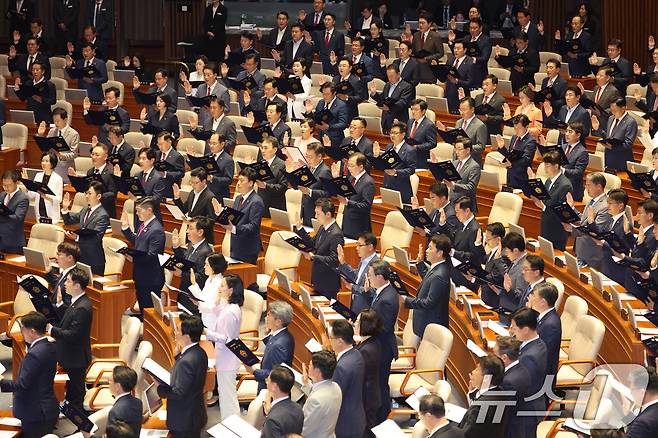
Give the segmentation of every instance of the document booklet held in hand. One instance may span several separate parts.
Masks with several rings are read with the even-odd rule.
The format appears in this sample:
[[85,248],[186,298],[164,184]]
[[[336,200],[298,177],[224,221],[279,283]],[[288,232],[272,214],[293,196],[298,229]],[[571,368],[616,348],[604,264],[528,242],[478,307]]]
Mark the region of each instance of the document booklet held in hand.
[[226,342],[227,348],[247,366],[252,366],[256,364],[260,361],[256,355],[246,346],[243,341],[238,338],[236,338]]
[[168,386],[170,386],[170,372],[168,371],[156,362],[150,358],[146,358],[142,365],[142,369],[146,371],[152,376],[159,382]]
[[230,438],[234,437],[245,438],[261,438],[261,432],[243,419],[238,415],[232,415],[207,430],[207,433],[211,436],[217,438]]

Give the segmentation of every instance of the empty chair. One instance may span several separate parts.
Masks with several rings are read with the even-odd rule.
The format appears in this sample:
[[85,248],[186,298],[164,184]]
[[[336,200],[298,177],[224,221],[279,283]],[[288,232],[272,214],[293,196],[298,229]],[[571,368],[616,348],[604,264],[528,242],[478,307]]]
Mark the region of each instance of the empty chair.
[[567,358],[559,362],[555,383],[556,387],[561,388],[580,386],[587,383],[582,380],[589,372],[593,368],[597,365],[596,359],[605,334],[605,325],[598,319],[589,315],[584,315],[579,318],[576,323],[576,328],[567,351]]
[[66,78],[65,72],[66,64],[66,59],[62,57],[50,57],[49,60],[51,71],[51,78]]
[[6,148],[18,148],[22,150],[25,150],[27,146],[28,134],[28,129],[26,125],[10,122],[9,122],[2,126],[2,130],[3,140],[2,146]]
[[76,173],[79,175],[86,175],[86,172],[93,167],[93,163],[90,157],[83,157],[79,156],[74,159]]
[[138,151],[140,148],[140,141],[144,143],[144,147],[148,147],[151,143],[152,139],[152,134],[145,134],[141,132],[129,132],[124,134],[125,141]]
[[119,344],[92,344],[92,352],[96,355],[104,349],[118,347],[118,356],[111,358],[105,358],[92,360],[87,369],[86,376],[86,382],[89,384],[97,384],[100,382],[107,382],[111,374],[114,367],[118,365],[130,365],[134,360],[137,353],[136,349],[139,342],[141,327],[142,323],[137,317],[131,317],[127,320],[126,331],[123,335]]
[[259,336],[259,331],[258,331],[262,313],[264,300],[260,294],[248,289],[244,289],[244,303],[242,307],[242,312],[240,332],[240,337],[242,338],[248,335],[249,339],[243,339],[247,345],[251,345],[252,350],[256,350],[258,346],[258,342],[254,340]]
[[236,170],[236,175],[239,171],[238,162],[244,162],[248,163],[253,161],[257,159],[259,150],[258,146],[246,144],[240,144],[235,146],[233,154],[233,158],[235,162]]
[[288,231],[275,231],[272,234],[264,256],[262,266],[260,270],[262,273],[257,275],[257,283],[259,288],[259,292],[264,293],[267,291],[267,287],[271,280],[272,273],[276,270],[282,270],[290,278],[294,281],[296,269],[300,263],[301,253],[283,239],[293,237],[295,233]]
[[518,224],[523,205],[523,199],[517,194],[505,192],[500,192],[495,195],[491,210],[488,216],[477,218],[483,220],[486,218],[488,224],[496,222],[502,223],[506,228],[509,227],[509,223]]
[[393,361],[391,365],[391,371],[393,372],[411,369],[415,366],[414,360],[416,351],[420,342],[420,337],[413,332],[413,309],[409,310],[407,321],[402,332],[402,345],[398,345],[398,358]]
[[454,151],[454,146],[451,144],[443,142],[439,142],[436,147],[431,150],[435,155],[439,162],[444,161],[449,161],[453,159]]
[[587,315],[588,311],[588,306],[587,301],[577,295],[568,296],[565,302],[564,308],[561,314],[562,339],[563,343],[563,349],[561,353],[561,359],[563,355],[565,358],[567,354],[565,347],[568,347],[568,343],[570,342],[572,336],[575,331],[577,322],[581,316]]
[[128,245],[125,242],[119,239],[111,237],[103,237],[102,242],[105,255],[105,269],[104,274],[105,276],[116,275],[120,276],[123,271],[123,269],[125,262],[125,256],[115,251]]
[[28,248],[42,251],[49,258],[55,258],[57,251],[57,246],[64,241],[64,229],[60,226],[52,224],[43,224],[39,223],[32,226],[29,239],[27,243]]
[[116,61],[112,60],[107,60],[106,65],[107,72],[109,81],[114,81],[114,72],[116,68],[117,64]]
[[483,172],[486,171],[494,173],[498,175],[501,184],[507,184],[507,168],[503,167],[500,161],[493,158],[492,154],[500,154],[501,160],[503,155],[496,151],[488,153],[485,157],[484,161]]
[[206,145],[204,141],[193,138],[180,138],[176,146],[177,151],[187,157],[187,150],[188,146],[191,146],[193,150],[195,156],[199,157],[204,155]]
[[436,86],[436,84],[429,84],[421,83],[416,86],[416,93],[417,97],[421,98],[428,97],[434,97],[439,98],[444,97],[444,89],[440,87]]
[[376,104],[368,102],[362,102],[358,104],[358,112],[360,116],[365,117],[377,117],[377,118],[381,117],[382,111]]
[[509,80],[510,76],[510,71],[506,69],[498,67],[489,67],[489,74],[493,74],[496,75],[499,80]]
[[56,90],[56,99],[59,100],[65,100],[65,89],[68,88],[68,83],[65,78],[59,77],[52,77],[51,80],[55,86]]
[[294,221],[300,215],[301,209],[302,192],[297,189],[288,188],[285,193],[286,203],[286,210],[291,220]]
[[380,245],[382,257],[386,256],[388,252],[393,251],[393,246],[397,246],[403,248],[408,248],[410,244],[413,233],[413,229],[399,211],[395,210],[396,211],[390,211],[386,216],[383,228],[380,237]]
[[[115,87],[119,89],[120,93],[118,100],[119,105],[123,105],[124,103],[125,90],[123,89],[125,88],[123,83],[113,80],[109,80],[105,83],[101,85],[104,93],[106,89],[110,87]],[[108,61],[108,78],[110,74],[109,62],[111,61]]]

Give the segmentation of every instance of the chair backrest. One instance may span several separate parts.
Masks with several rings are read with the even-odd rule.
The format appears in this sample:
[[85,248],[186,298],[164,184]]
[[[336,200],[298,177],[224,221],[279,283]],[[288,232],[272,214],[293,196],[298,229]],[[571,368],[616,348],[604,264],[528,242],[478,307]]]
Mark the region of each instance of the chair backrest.
[[226,233],[222,241],[221,248],[222,255],[225,257],[230,257],[230,241],[231,241],[230,237],[230,233]]
[[545,169],[545,165],[542,161],[538,166],[537,170],[535,173],[537,178],[540,178],[543,182],[544,180],[548,179],[548,175]]
[[381,117],[382,110],[373,103],[367,102],[363,102],[358,104],[358,113],[360,116],[377,117]]
[[[424,332],[417,351],[416,360],[416,369],[426,369],[433,368],[444,369],[452,347],[453,341],[453,333],[447,328],[438,324],[432,323],[427,325]],[[417,375],[433,385],[438,379],[438,373],[424,373]]]
[[402,335],[402,345],[407,346],[411,346],[417,349],[420,342],[420,337],[415,334],[413,330],[413,310],[409,310],[409,314]]
[[198,118],[195,112],[191,110],[181,109],[177,109],[176,114],[176,115],[178,119],[181,124],[189,124],[190,117],[191,118],[193,118],[198,119]]
[[250,402],[244,420],[258,430],[262,429],[263,425],[265,421],[265,416],[263,412],[263,403],[265,400],[267,393],[268,393],[266,389],[262,389],[255,399]]
[[[596,360],[605,334],[605,325],[598,319],[590,315],[584,315],[577,320],[575,331],[572,336],[568,351],[568,360]],[[575,364],[571,366],[580,374],[584,376],[593,368],[590,364]]]
[[115,250],[127,246],[125,242],[119,239],[112,237],[103,237],[102,243],[106,261],[104,275],[108,275],[112,273],[122,273],[125,262],[125,256],[114,251]]
[[[145,360],[151,357],[153,350],[152,344],[148,341],[141,341],[137,350],[137,353],[133,362],[130,366],[137,374],[137,384],[135,388],[136,394],[137,397],[141,398],[145,406],[146,401],[143,398],[143,393],[148,386],[148,382],[144,378],[144,373],[142,366]],[[160,364],[168,368],[171,364]]]
[[65,110],[66,111],[69,118],[69,121],[71,121],[71,115],[73,112],[73,107],[71,103],[65,100],[64,101],[64,97],[60,98],[58,96],[58,100],[54,103],[56,104],[51,105],[51,111],[53,111],[57,108],[60,108]]
[[[140,148],[140,141],[144,143],[144,147],[149,147],[152,140],[152,134],[146,134],[139,132],[129,132],[124,134],[124,138],[126,142],[136,149],[136,154]],[[136,161],[138,157],[136,155],[135,159]]]
[[[105,93],[105,90],[110,87],[115,87],[119,89],[120,93],[118,100],[119,105],[123,105],[124,101],[125,92],[124,90],[125,88],[123,83],[118,81],[112,80],[108,80],[106,83],[102,84],[103,93]],[[108,77],[110,73],[109,64],[110,61],[108,61]]]
[[587,315],[588,311],[588,305],[587,301],[580,297],[575,295],[570,295],[565,301],[564,309],[561,314],[561,318],[562,336],[565,338],[571,338],[575,330],[578,319],[582,316]]
[[523,199],[517,194],[505,192],[500,192],[495,195],[492,207],[488,217],[487,223],[499,222],[507,227],[511,223],[518,224],[523,204]]
[[454,147],[452,144],[444,142],[438,142],[436,147],[431,150],[436,155],[438,162],[452,160],[454,153]]
[[185,156],[187,155],[187,150],[188,146],[192,146],[195,156],[203,156],[205,151],[205,142],[201,140],[198,140],[194,138],[180,138],[176,146],[176,150]]
[[377,91],[381,93],[385,85],[385,81],[379,78],[373,78],[369,83],[368,81],[368,86],[370,83],[374,83]]
[[[14,299],[13,307],[14,315],[25,314],[36,310],[31,300],[31,296],[24,288],[19,285],[17,293]],[[39,276],[34,276],[41,284],[47,288],[49,287],[47,281],[43,278]],[[19,279],[18,282],[22,281],[28,277],[33,274],[26,274]],[[17,330],[19,325],[14,324]]]
[[93,167],[93,163],[90,157],[85,157],[79,156],[74,158],[75,169],[76,169],[77,174],[81,175],[85,175],[87,171]]
[[133,231],[135,229],[134,224],[134,205],[135,207],[134,201],[130,199],[126,199],[124,202],[123,209],[127,214],[129,219],[130,227]]
[[295,248],[284,241],[284,238],[294,237],[295,233],[288,231],[276,231],[272,233],[264,258],[264,262],[263,273],[270,276],[274,270],[286,267],[298,266],[301,258],[301,253]]
[[559,137],[560,133],[559,130],[555,129],[551,129],[547,131],[546,136],[546,140],[547,144],[557,144],[558,142]]
[[137,317],[130,317],[126,322],[126,333],[123,335],[119,344],[118,358],[123,360],[130,365],[135,359],[140,336],[140,332],[142,328],[142,323]]
[[412,189],[413,196],[416,196],[418,191],[419,183],[419,177],[417,174],[414,174],[410,175],[410,182]]
[[8,68],[8,55],[6,54],[0,54],[0,75],[5,76],[11,76],[11,73]]
[[497,190],[501,190],[503,182],[501,174],[498,170],[494,170],[490,167],[488,168],[484,168],[481,173],[480,180],[478,185],[485,187],[489,187]]
[[28,130],[27,126],[18,123],[8,122],[2,126],[3,144],[2,142],[3,147],[16,147],[24,150],[27,146],[28,134]]
[[[484,174],[485,171],[496,174],[498,175],[498,179],[500,184],[507,184],[507,170],[502,166],[500,162],[493,158],[492,154],[499,154],[499,152],[495,151],[488,153],[485,157],[484,164],[482,173]],[[483,179],[481,174],[480,184]]]
[[64,231],[62,227],[52,224],[34,224],[31,229],[30,237],[27,243],[28,248],[42,251],[48,258],[55,258],[57,251],[57,246],[64,241]]
[[233,154],[233,158],[235,162],[236,170],[240,171],[236,162],[251,162],[255,157],[257,160],[259,150],[258,146],[246,144],[239,144],[241,145],[236,145]]
[[409,247],[413,233],[413,227],[405,220],[403,214],[396,210],[387,213],[382,231],[380,237],[380,247],[382,251],[391,248],[395,245],[404,248]]
[[430,96],[439,98],[444,97],[444,88],[439,87],[435,84],[431,84],[421,83],[416,86],[416,93],[417,97],[421,98]]
[[83,207],[87,206],[88,204],[85,198],[85,194],[81,192],[77,192],[73,198],[73,202],[71,206],[70,211],[74,213],[79,213]]
[[244,289],[244,303],[242,307],[241,327],[240,328],[241,331],[254,330],[258,330],[261,317],[263,310],[263,297],[258,293],[248,289]]
[[564,285],[561,280],[558,279],[553,277],[547,277],[546,280],[549,283],[553,284],[556,288],[558,292],[558,297],[554,306],[556,310],[559,310],[562,303],[564,299]]
[[494,74],[499,80],[509,80],[510,76],[510,71],[503,68],[497,67],[489,67],[488,70],[490,74]]
[[[534,79],[536,87],[540,87],[543,81],[543,79],[547,77],[547,73],[543,72],[540,71],[540,72],[534,74]],[[535,88],[538,90],[541,88]]]
[[[53,77],[52,76],[51,81],[55,86],[56,90],[56,99],[59,100],[65,100],[65,89],[68,88],[68,83],[65,78],[59,77]],[[70,116],[71,112],[70,114],[69,112],[69,118]]]
[[301,202],[303,194],[300,190],[296,189],[288,188],[285,193],[286,205],[286,209],[293,222],[299,216],[301,211]]
[[556,59],[560,61],[562,60],[562,56],[559,53],[546,51],[540,51],[539,54],[540,60],[540,64],[544,64],[550,59]]

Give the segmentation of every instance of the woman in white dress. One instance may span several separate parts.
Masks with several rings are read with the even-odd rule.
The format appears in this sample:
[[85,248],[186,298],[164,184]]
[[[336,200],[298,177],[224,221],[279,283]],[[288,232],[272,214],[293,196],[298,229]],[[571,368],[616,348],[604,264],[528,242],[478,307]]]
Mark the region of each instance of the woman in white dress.
[[[203,301],[199,301],[197,304],[204,302],[214,302],[223,278],[223,274],[229,266],[224,257],[221,253],[212,253],[206,257],[204,268],[204,273],[207,277],[202,290],[196,281],[196,277],[193,270],[190,273],[190,280],[191,284],[189,288],[191,294]],[[215,319],[211,313],[202,314],[202,319],[205,327],[214,327]]]
[[[293,62],[292,70],[293,74],[300,78],[303,90],[303,92],[298,94],[287,93],[288,114],[289,120],[298,120],[304,118],[303,114],[306,112],[305,107],[305,102],[310,96],[312,81],[308,72],[309,67],[306,65],[306,61],[301,57]],[[278,67],[275,76],[278,77],[282,77],[282,72]]]
[[[34,178],[34,182],[43,182],[55,195],[51,195],[40,192],[27,191],[29,199],[34,202],[35,216],[38,223],[41,217],[52,219],[53,224],[60,221],[60,205],[63,195],[63,181],[60,175],[54,172],[55,167],[57,166],[58,158],[53,152],[44,152],[41,157],[41,166],[43,171],[36,174]],[[22,173],[23,178],[27,179],[27,173],[24,169]]]

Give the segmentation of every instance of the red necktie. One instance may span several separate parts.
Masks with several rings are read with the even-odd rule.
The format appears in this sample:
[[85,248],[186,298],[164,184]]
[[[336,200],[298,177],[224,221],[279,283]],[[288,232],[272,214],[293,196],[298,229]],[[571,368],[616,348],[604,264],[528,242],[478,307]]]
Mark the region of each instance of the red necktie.
[[244,203],[244,199],[245,198],[241,197],[237,207],[237,210],[240,210]]
[[598,103],[603,90],[600,86],[595,96],[595,103],[599,104]]
[[327,47],[329,46],[330,36],[330,32],[327,31],[325,37],[325,46]]
[[413,138],[417,129],[418,123],[418,122],[419,121],[415,120],[409,137],[412,138]]
[[5,199],[5,205],[8,206],[12,197],[12,194],[11,193],[7,193],[7,195]]
[[573,150],[574,146],[572,145],[568,145],[565,155],[569,158]]
[[139,229],[138,228],[138,232],[137,236],[141,235],[142,231],[143,232],[145,228],[145,223],[141,223]]
[[425,42],[426,37],[424,33],[422,34],[421,35],[420,48],[423,49]]
[[211,96],[211,87],[207,85],[207,96]]
[[320,13],[316,13],[315,15],[314,24],[317,25],[319,24],[320,18]]
[[162,162],[166,161],[167,153],[163,153],[161,157],[161,161],[164,161]]
[[490,97],[489,96],[485,96],[483,100],[483,104],[487,104],[489,100]]
[[468,125],[469,121],[468,123],[468,120],[464,120],[463,123],[462,128],[465,132],[466,130],[466,129]]

